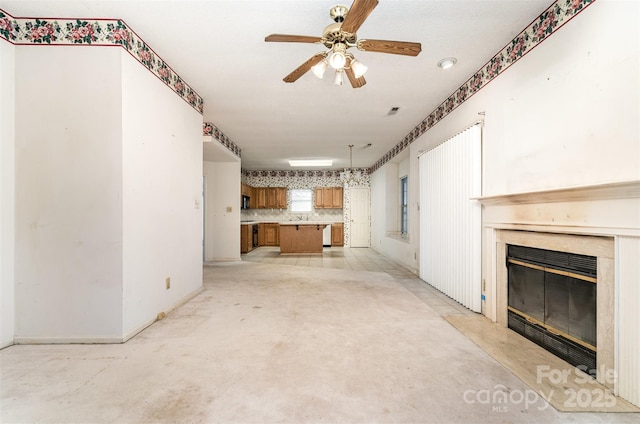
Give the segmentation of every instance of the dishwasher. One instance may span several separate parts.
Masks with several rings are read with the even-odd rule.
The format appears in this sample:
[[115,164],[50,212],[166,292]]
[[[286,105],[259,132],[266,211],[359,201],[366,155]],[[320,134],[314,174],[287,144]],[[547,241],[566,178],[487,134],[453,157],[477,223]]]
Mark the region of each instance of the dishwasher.
[[322,236],[323,243],[323,247],[330,247],[331,245],[331,225],[326,225],[326,226],[323,230],[323,238]]

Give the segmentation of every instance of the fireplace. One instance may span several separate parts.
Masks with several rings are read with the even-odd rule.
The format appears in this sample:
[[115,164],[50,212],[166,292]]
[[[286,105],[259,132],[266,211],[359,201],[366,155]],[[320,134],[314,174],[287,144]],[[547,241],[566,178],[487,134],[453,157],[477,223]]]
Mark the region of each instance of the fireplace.
[[637,325],[637,315],[640,308],[640,270],[637,265],[640,254],[640,180],[612,183],[483,197],[479,200],[483,206],[483,296],[483,312],[488,318],[507,328],[509,319],[507,249],[513,245],[596,257],[595,309],[596,317],[595,344],[590,343],[596,352],[597,371],[595,375],[598,382],[615,391],[620,397],[640,406],[640,363],[637,359],[640,346],[640,336]]
[[573,365],[595,375],[597,348],[596,326],[597,306],[596,291],[597,271],[597,258],[593,256],[515,245],[507,244],[508,311],[507,316],[508,327]]

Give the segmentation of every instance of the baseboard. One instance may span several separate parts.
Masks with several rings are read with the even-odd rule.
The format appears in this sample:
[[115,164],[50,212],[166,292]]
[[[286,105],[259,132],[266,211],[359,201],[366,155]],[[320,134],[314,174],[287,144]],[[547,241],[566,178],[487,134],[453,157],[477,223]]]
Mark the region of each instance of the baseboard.
[[202,286],[190,293],[180,299],[175,303],[166,311],[159,311],[157,315],[153,318],[143,323],[134,329],[123,336],[122,342],[126,342],[160,319],[159,316],[163,314],[165,315],[176,309],[189,301],[204,291],[204,287]]
[[1,350],[10,346],[14,345],[14,341],[9,341],[2,344],[0,344],[0,350]]
[[90,337],[14,337],[13,341],[4,346],[0,347],[0,349],[7,347],[13,344],[17,345],[22,344],[30,344],[34,345],[41,344],[118,344],[126,342],[157,321],[161,314],[167,314],[181,306],[205,290],[202,286],[194,291],[183,297],[176,302],[166,311],[161,311],[153,318],[144,322],[131,331],[121,337],[96,336]]
[[14,337],[14,345],[30,344],[32,345],[43,344],[115,344],[122,343],[122,338],[118,337],[102,337],[98,336],[98,337],[28,337]]

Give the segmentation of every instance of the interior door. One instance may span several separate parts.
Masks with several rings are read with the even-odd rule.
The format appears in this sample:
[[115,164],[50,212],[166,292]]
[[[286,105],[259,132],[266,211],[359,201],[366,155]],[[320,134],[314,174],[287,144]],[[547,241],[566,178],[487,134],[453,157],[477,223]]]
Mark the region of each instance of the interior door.
[[350,214],[350,232],[349,243],[350,247],[370,247],[370,192],[369,188],[351,188],[349,197],[350,201],[350,206],[349,210]]

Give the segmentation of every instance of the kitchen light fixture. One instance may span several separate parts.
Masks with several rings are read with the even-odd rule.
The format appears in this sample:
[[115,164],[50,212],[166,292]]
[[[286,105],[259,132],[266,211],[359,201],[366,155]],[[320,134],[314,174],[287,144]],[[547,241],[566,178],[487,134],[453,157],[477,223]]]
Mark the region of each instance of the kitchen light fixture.
[[448,57],[440,60],[437,64],[437,66],[444,70],[448,69],[452,67],[456,64],[457,60],[456,58],[452,57]]
[[[350,156],[350,167],[343,170],[345,171],[340,172],[340,180],[347,186],[352,186],[360,184],[363,180],[362,172],[359,170],[354,170],[352,162],[352,150],[354,146],[353,144],[349,144]],[[369,147],[369,145],[366,146]]]
[[288,160],[290,166],[295,167],[327,167],[332,166],[333,161],[330,159],[314,159],[310,160]]

